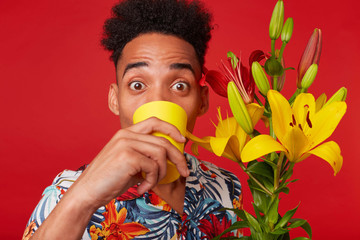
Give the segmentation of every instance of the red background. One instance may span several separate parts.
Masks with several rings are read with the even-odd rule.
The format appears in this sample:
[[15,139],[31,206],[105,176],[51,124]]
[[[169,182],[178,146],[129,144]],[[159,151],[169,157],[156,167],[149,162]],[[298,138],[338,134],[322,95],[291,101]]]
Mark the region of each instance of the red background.
[[[1,216],[0,239],[20,239],[26,223],[44,188],[50,184],[57,173],[65,169],[75,169],[81,165],[90,162],[120,126],[118,120],[107,108],[107,93],[109,84],[115,81],[114,66],[108,59],[109,54],[103,50],[99,43],[101,37],[103,21],[110,15],[110,8],[116,1],[77,0],[47,1],[1,0],[0,5],[0,103],[1,115],[0,119],[1,199],[0,210]],[[332,138],[340,144],[344,158],[343,170],[334,178],[331,167],[318,158],[312,157],[296,165],[294,175],[301,180],[290,186],[290,195],[283,195],[281,200],[282,210],[292,208],[301,202],[296,216],[308,219],[313,229],[314,239],[343,239],[360,237],[357,218],[360,213],[359,188],[360,181],[358,171],[360,165],[356,151],[360,146],[356,138],[360,132],[357,124],[359,99],[359,57],[360,49],[358,0],[342,0],[331,4],[327,1],[304,0],[300,1],[285,1],[285,16],[294,18],[295,24],[293,38],[288,45],[285,54],[287,66],[296,67],[310,35],[315,27],[321,28],[323,32],[323,50],[318,77],[310,90],[318,97],[323,91],[329,96],[342,86],[348,87],[348,111]],[[251,51],[258,48],[269,51],[268,24],[275,1],[263,0],[259,1],[243,0],[222,1],[212,0],[205,3],[214,12],[215,28],[206,60],[207,68],[215,68],[221,59],[225,59],[227,50],[242,54],[245,64]],[[212,135],[214,131],[210,119],[216,121],[216,106],[221,105],[224,112],[229,109],[226,100],[211,93],[211,110],[199,119],[195,133],[199,136]],[[251,209],[251,197],[246,185],[246,178],[237,165],[225,159],[220,159],[201,150],[201,157],[236,173],[242,181],[244,187],[245,209]],[[284,93],[288,98],[295,88],[295,72],[288,74]],[[296,236],[305,235],[303,231],[297,231]]]

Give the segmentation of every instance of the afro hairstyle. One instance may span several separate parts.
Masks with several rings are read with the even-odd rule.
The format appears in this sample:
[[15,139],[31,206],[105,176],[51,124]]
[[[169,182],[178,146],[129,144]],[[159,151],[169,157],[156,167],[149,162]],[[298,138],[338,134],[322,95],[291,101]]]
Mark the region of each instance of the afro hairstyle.
[[204,63],[204,58],[211,35],[212,25],[211,27],[212,16],[203,6],[199,1],[195,0],[190,2],[186,0],[123,0],[112,8],[112,16],[105,21],[103,38],[101,42],[105,49],[112,53],[110,58],[116,66],[118,60],[121,56],[122,51],[126,44],[141,34],[154,32],[176,36],[190,43],[194,48],[200,64],[202,67]]

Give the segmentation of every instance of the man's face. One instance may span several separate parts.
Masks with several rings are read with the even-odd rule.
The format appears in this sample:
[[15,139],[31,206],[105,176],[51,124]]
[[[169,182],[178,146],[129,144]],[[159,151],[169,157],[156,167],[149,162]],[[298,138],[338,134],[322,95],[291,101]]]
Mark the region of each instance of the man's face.
[[207,87],[201,87],[198,82],[201,77],[201,67],[197,59],[195,51],[192,45],[178,37],[156,33],[149,33],[138,36],[131,41],[124,47],[121,57],[118,61],[117,66],[117,76],[118,84],[112,84],[109,93],[109,108],[117,115],[119,115],[122,129],[133,125],[132,116],[137,108],[145,103],[159,100],[172,102],[181,106],[186,112],[188,116],[187,129],[192,132],[197,117],[206,112],[208,107],[208,91]]

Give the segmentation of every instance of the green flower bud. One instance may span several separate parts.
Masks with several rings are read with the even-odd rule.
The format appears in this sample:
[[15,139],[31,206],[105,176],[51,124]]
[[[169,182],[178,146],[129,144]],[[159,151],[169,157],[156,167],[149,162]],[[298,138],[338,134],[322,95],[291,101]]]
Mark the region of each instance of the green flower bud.
[[318,65],[316,64],[312,64],[308,69],[305,74],[301,82],[301,88],[305,90],[307,90],[312,84],[317,74],[318,70]]
[[284,71],[284,69],[281,63],[273,56],[271,56],[265,63],[264,67],[266,72],[269,76],[275,77],[279,77],[283,75]]
[[346,100],[347,94],[347,89],[344,87],[341,88],[328,100],[324,106],[324,107],[333,102],[344,101]]
[[252,134],[253,130],[252,120],[251,119],[243,99],[240,94],[238,88],[237,88],[235,83],[231,81],[231,82],[228,83],[227,90],[229,104],[234,117],[243,130],[248,134]]
[[294,23],[292,18],[288,18],[286,21],[282,30],[281,37],[282,42],[288,43],[290,41],[293,31],[293,29]]
[[255,61],[252,64],[251,69],[255,83],[261,93],[266,96],[270,88],[270,85],[268,79],[259,62]]
[[269,35],[272,40],[274,40],[278,39],[281,33],[283,25],[284,17],[284,4],[282,0],[279,0],[276,4],[273,11],[269,27]]
[[238,57],[232,52],[230,51],[227,53],[227,57],[231,59],[231,64],[233,69],[235,70],[239,61]]

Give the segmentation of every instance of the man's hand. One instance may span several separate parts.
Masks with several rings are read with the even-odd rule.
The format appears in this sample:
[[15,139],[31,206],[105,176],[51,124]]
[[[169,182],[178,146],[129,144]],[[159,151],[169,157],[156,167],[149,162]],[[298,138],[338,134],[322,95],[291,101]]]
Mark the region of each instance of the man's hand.
[[[119,130],[98,155],[73,186],[81,193],[80,195],[83,200],[90,201],[92,205],[96,208],[106,204],[114,198],[119,196],[132,186],[141,182],[137,192],[141,194],[155,186],[160,180],[166,176],[166,163],[168,159],[175,164],[181,176],[186,177],[190,174],[183,154],[165,138],[157,137],[150,134],[154,132],[160,132],[169,136],[179,142],[185,142],[186,140],[174,126],[156,118],[151,118],[125,129]],[[141,172],[146,173],[146,178],[142,179]]]
[[[168,123],[155,118],[151,118],[125,129],[119,130],[96,157],[76,181],[68,190],[59,203],[35,233],[31,239],[80,239],[93,213],[101,206],[105,205],[115,198],[119,196],[137,183],[141,183],[138,188],[139,195],[155,186],[166,174],[166,166],[167,159],[175,164],[181,176],[187,177],[189,173],[184,155],[165,138],[157,137],[150,134],[154,132],[160,132],[169,136],[179,142],[185,142],[186,140],[174,126]],[[145,180],[141,174],[143,171],[146,175]]]

